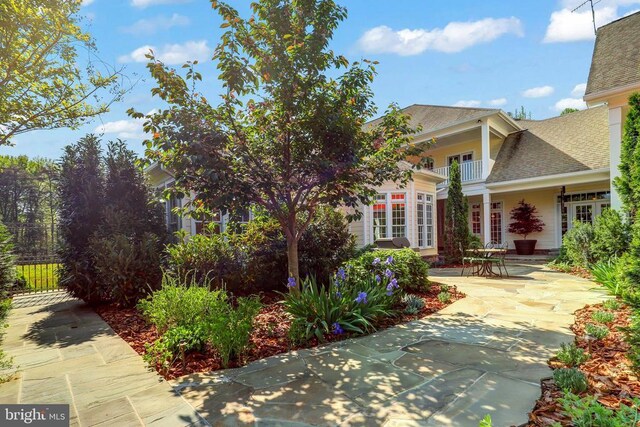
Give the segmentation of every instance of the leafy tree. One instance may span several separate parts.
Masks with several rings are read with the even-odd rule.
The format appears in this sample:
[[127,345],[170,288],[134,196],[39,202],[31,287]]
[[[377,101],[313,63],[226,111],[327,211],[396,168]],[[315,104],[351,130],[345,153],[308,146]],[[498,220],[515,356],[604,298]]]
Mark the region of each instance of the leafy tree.
[[100,297],[96,284],[95,266],[89,251],[90,239],[102,223],[104,210],[104,171],[101,162],[100,140],[94,135],[86,135],[75,144],[67,146],[61,160],[60,187],[60,224],[59,229],[61,241],[60,257],[61,259],[60,282],[71,294],[88,302],[98,302]]
[[[338,25],[346,16],[346,9],[329,0],[262,0],[251,4],[254,16],[243,20],[232,7],[217,1],[210,2],[224,20],[221,28],[227,28],[214,54],[226,92],[220,105],[214,107],[194,88],[202,76],[194,70],[195,64],[185,64],[186,77],[168,68],[151,55],[148,67],[159,86],[151,90],[171,106],[147,120],[144,128],[154,134],[154,138],[148,142],[148,156],[170,168],[176,175],[176,191],[190,191],[196,194],[195,206],[212,210],[223,209],[238,211],[249,206],[258,206],[266,210],[279,224],[287,240],[288,271],[291,276],[299,278],[298,242],[322,205],[353,207],[353,216],[359,216],[358,206],[371,204],[377,186],[388,180],[405,184],[411,179],[412,171],[399,169],[398,162],[419,149],[409,144],[415,129],[410,128],[408,118],[393,104],[382,118],[365,128],[364,123],[376,113],[370,85],[376,75],[374,64],[368,61],[352,63],[327,48]],[[142,113],[130,111],[131,116],[142,118]]]
[[15,278],[15,271],[13,250],[13,246],[11,242],[11,237],[6,227],[0,222],[0,300],[4,298],[7,290],[13,285]]
[[575,108],[567,107],[560,113],[560,116],[564,116],[564,115],[579,111],[581,110]]
[[462,191],[462,185],[459,163],[455,159],[450,167],[448,195],[445,208],[445,223],[444,241],[445,257],[448,262],[460,262],[462,255],[459,249],[466,250],[468,247],[470,234],[468,220],[468,202]]
[[516,120],[531,120],[532,116],[531,112],[526,110],[524,106],[521,106],[520,109],[516,109],[513,113],[508,113],[510,116]]
[[[97,70],[97,62],[101,67],[104,63],[95,58],[95,47],[91,37],[80,28],[77,13],[81,5],[81,0],[16,0],[0,2],[0,93],[0,146],[9,144],[14,136],[32,130],[65,127],[77,128],[87,119],[107,111],[109,104],[119,99],[124,92],[118,79],[121,70],[106,69],[104,74]],[[78,49],[88,52],[93,59],[83,71],[78,65]],[[104,103],[100,94],[105,90],[109,91],[110,100]]]
[[535,206],[526,202],[523,199],[519,201],[517,206],[510,211],[512,221],[509,226],[509,233],[520,235],[526,240],[528,235],[535,232],[541,232],[544,228],[545,224],[539,217],[537,214],[537,210]]
[[629,218],[633,221],[639,212],[640,202],[640,146],[638,143],[638,138],[640,134],[640,93],[633,93],[629,99],[629,110],[626,117],[621,145],[621,155],[619,169],[621,175],[615,178],[614,184],[620,196]]

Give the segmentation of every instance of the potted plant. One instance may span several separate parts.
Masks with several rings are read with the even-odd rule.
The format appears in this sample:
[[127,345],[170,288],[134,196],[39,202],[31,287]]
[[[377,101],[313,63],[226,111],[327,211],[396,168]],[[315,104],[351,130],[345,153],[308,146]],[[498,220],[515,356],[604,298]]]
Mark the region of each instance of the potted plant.
[[527,203],[522,199],[515,208],[510,211],[512,221],[509,226],[508,232],[522,236],[523,240],[514,240],[517,255],[530,255],[534,253],[537,240],[527,239],[528,234],[542,231],[545,225],[538,216],[536,207],[534,205]]

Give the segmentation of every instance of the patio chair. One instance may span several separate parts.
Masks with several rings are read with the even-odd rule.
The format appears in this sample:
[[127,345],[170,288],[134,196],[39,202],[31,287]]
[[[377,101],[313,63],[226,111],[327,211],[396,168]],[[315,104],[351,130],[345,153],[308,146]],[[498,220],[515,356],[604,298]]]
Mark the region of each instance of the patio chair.
[[506,256],[508,249],[508,242],[505,241],[500,247],[500,248],[504,250],[498,254],[497,257],[500,261],[500,264],[498,264],[500,271],[503,269],[507,277],[510,277],[506,267],[506,261],[505,263]]
[[[462,244],[459,244],[459,248],[462,258],[462,262],[463,266],[462,267],[461,276],[463,276],[464,272],[467,267],[471,269],[476,268],[481,265],[484,259],[476,250],[481,248],[476,245],[472,244],[469,249],[472,250],[471,256],[468,255],[463,248]],[[467,278],[469,275],[467,273]]]

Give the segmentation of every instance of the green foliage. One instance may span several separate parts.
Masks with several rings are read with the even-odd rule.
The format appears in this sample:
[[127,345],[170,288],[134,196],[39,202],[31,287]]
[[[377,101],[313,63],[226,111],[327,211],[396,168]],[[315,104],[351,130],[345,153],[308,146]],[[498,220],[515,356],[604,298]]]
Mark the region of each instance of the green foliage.
[[593,239],[590,248],[593,258],[597,261],[608,261],[609,259],[622,256],[629,247],[631,236],[631,230],[628,222],[623,219],[619,212],[613,209],[605,209],[602,214],[596,217],[593,232]]
[[596,340],[601,340],[608,336],[610,331],[606,326],[598,325],[589,323],[585,325],[585,331],[587,335]]
[[424,308],[425,304],[424,300],[420,297],[412,294],[407,294],[402,297],[402,302],[405,306],[404,313],[413,315],[418,313]]
[[632,237],[629,249],[620,259],[617,266],[618,270],[617,281],[618,279],[618,295],[626,302],[633,306],[640,307],[640,221],[636,220],[632,227]]
[[620,285],[618,263],[618,259],[610,259],[606,261],[601,261],[591,266],[590,270],[596,282],[607,288],[612,295],[620,295]]
[[638,411],[640,407],[640,400],[634,398],[632,406],[621,404],[619,408],[615,412],[605,407],[599,403],[596,396],[589,396],[581,397],[571,393],[567,393],[564,397],[560,398],[565,414],[571,418],[571,425],[578,427],[612,427],[635,426],[640,418]]
[[615,299],[610,299],[605,301],[604,301],[602,305],[607,310],[615,311],[620,310],[621,306],[620,302]]
[[640,317],[637,310],[632,317],[628,327],[622,329],[625,336],[625,340],[629,345],[629,349],[627,352],[627,357],[631,362],[634,369],[640,373]]
[[585,353],[583,349],[578,347],[573,343],[568,344],[562,343],[561,348],[556,355],[556,358],[565,365],[570,368],[574,367],[578,367],[590,358],[589,354]]
[[159,286],[161,281],[161,256],[165,235],[163,219],[159,205],[153,203],[151,192],[147,185],[134,153],[121,141],[109,143],[107,153],[103,160],[99,141],[93,134],[83,138],[76,144],[66,147],[62,162],[60,185],[60,236],[62,241],[61,256],[60,283],[75,296],[89,302],[112,301],[122,305],[130,305]]
[[12,243],[11,237],[6,227],[0,222],[0,299],[6,296],[6,292],[13,286],[16,279],[16,272],[14,262],[13,244]]
[[[96,48],[89,34],[83,31],[79,14],[81,1],[53,0],[22,0],[18,1],[4,1],[0,3],[0,37],[2,44],[0,51],[0,62],[3,66],[0,72],[0,126],[0,146],[9,144],[14,136],[33,130],[65,127],[78,128],[89,118],[108,111],[108,105],[121,97],[119,78],[121,69],[111,69],[96,57]],[[80,60],[88,55],[89,59],[84,70],[79,66]],[[106,103],[100,100],[101,93],[108,91],[110,98]]]
[[[370,276],[372,272],[382,277],[387,268],[391,268],[394,273],[400,288],[406,291],[412,290],[423,291],[428,289],[430,285],[428,278],[428,264],[420,257],[421,256],[410,248],[396,250],[390,249],[383,249],[364,253],[357,258],[353,259],[346,263],[346,267],[349,271],[349,275],[355,280],[365,280]],[[386,265],[386,261],[391,256],[393,260],[393,266]]]
[[[170,105],[150,118],[144,128],[155,136],[146,142],[150,159],[159,161],[174,172],[177,190],[198,194],[197,200],[210,210],[227,209],[234,211],[250,206],[261,206],[276,220],[287,240],[288,273],[299,279],[298,244],[307,226],[321,205],[344,206],[357,210],[373,201],[378,186],[385,181],[408,183],[413,171],[401,169],[397,162],[424,150],[424,145],[410,146],[411,136],[418,131],[410,126],[409,117],[392,104],[377,125],[368,128],[362,125],[377,114],[370,85],[376,74],[374,63],[366,61],[351,63],[328,48],[338,24],[346,18],[346,9],[333,2],[262,0],[252,3],[251,19],[243,19],[235,9],[222,2],[212,2],[213,7],[222,17],[224,30],[213,58],[218,67],[224,92],[221,105],[214,107],[196,89],[202,77],[190,62],[185,65],[184,77],[150,55],[149,71],[159,85],[151,90]],[[129,110],[132,116],[141,118],[143,114]]]
[[492,419],[490,415],[488,414],[479,422],[478,427],[492,427]]
[[562,368],[554,371],[553,375],[554,381],[559,388],[566,392],[573,393],[581,393],[587,390],[588,384],[585,374],[576,368]]
[[629,99],[629,109],[626,116],[621,144],[621,151],[619,168],[620,174],[615,178],[614,183],[617,191],[620,196],[624,206],[630,217],[635,219],[639,212],[640,204],[640,147],[638,144],[640,133],[640,93],[633,93]]
[[516,120],[531,120],[532,117],[531,112],[526,110],[524,106],[521,106],[520,109],[516,109],[513,114],[509,112],[508,114]]
[[437,297],[440,302],[444,304],[449,303],[451,300],[451,294],[448,292],[447,291],[443,291],[438,294]]
[[446,203],[444,225],[445,229],[444,236],[444,253],[446,261],[452,263],[457,263],[461,262],[462,254],[460,249],[466,250],[469,245],[469,236],[470,234],[468,220],[468,203],[467,198],[463,195],[460,168],[458,163],[454,160],[453,164],[450,166],[448,196]]
[[545,225],[537,214],[537,210],[535,206],[526,202],[523,199],[519,201],[517,206],[512,209],[510,213],[511,217],[511,222],[508,229],[509,233],[520,235],[525,240],[529,234],[542,231]]
[[570,262],[574,265],[586,268],[595,261],[591,248],[591,243],[594,239],[594,228],[590,223],[576,222],[571,229],[567,231],[563,238],[563,243],[564,254]]
[[580,110],[575,108],[567,107],[560,113],[560,116],[563,116],[571,113],[580,111]]
[[178,359],[184,360],[184,356],[191,351],[198,351],[203,349],[206,336],[201,324],[194,327],[190,328],[182,326],[173,327],[169,329],[158,339],[153,343],[145,345],[145,352],[143,359],[149,364],[153,366],[158,364],[165,372]]
[[608,324],[614,321],[615,317],[614,313],[603,311],[597,311],[592,314],[592,319],[598,323],[604,324]]

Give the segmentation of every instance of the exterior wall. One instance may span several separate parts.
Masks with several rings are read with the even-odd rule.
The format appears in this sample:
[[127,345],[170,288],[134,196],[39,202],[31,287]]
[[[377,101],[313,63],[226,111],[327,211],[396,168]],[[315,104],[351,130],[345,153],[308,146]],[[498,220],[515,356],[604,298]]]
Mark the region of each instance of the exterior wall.
[[448,156],[473,152],[473,160],[482,160],[481,144],[480,139],[452,145],[440,148],[436,147],[425,152],[425,154],[431,157],[434,161],[434,168],[444,167],[448,166]]
[[[388,182],[379,187],[379,192],[402,192],[406,194],[406,210],[407,238],[411,244],[412,249],[419,251],[422,256],[430,256],[437,255],[438,236],[436,230],[437,219],[436,198],[436,184],[420,175],[416,174],[413,182],[409,183],[406,187],[401,189],[393,182]],[[432,248],[427,248],[421,249],[417,247],[416,196],[417,192],[421,192],[432,196],[433,208],[433,231],[434,244]],[[362,218],[356,221],[351,222],[349,226],[350,232],[355,235],[358,246],[362,246],[374,243],[373,236],[373,229],[372,210],[370,206],[361,207],[364,212]]]

